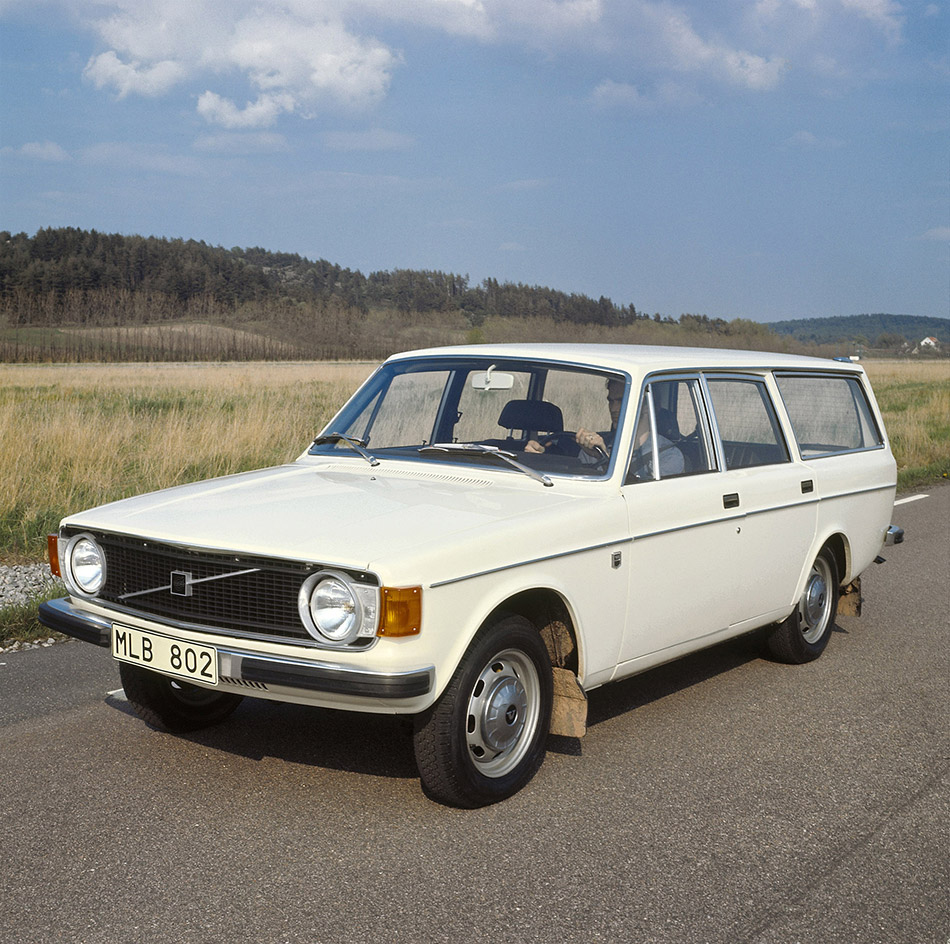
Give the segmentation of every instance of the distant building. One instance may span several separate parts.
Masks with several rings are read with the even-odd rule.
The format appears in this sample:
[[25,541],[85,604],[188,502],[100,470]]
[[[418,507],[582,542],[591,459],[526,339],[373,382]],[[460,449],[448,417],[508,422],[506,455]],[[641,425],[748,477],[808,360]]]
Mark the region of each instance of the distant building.
[[941,349],[941,343],[935,336],[928,336],[918,342],[911,353],[918,354],[926,351],[933,352],[939,352]]

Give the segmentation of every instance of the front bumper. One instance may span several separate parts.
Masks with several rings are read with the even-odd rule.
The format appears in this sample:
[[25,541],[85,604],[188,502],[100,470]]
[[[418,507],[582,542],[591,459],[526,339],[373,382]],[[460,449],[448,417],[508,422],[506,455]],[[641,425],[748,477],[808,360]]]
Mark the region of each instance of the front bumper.
[[[268,689],[273,686],[302,693],[321,693],[378,699],[410,699],[430,694],[434,680],[434,667],[430,666],[399,673],[372,672],[333,664],[247,653],[215,645],[217,650],[219,675],[232,683]],[[48,628],[106,648],[111,647],[112,624],[110,620],[75,607],[67,597],[41,603],[39,609],[39,621]]]

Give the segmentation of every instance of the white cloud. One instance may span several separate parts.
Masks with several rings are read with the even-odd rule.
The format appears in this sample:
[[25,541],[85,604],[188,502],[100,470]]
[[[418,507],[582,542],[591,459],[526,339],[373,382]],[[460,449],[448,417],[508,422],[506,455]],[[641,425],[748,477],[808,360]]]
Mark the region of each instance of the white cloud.
[[328,132],[322,136],[325,144],[330,150],[345,151],[402,151],[411,149],[416,141],[409,135],[381,129],[371,129],[364,131],[342,131]]
[[121,61],[113,50],[91,58],[84,70],[83,75],[89,79],[99,88],[112,87],[121,98],[131,93],[135,93],[150,97],[163,94],[185,78],[186,72],[181,65],[170,60],[163,60],[151,65],[144,65],[138,61],[127,63]]
[[294,97],[289,94],[262,94],[255,102],[246,104],[242,109],[212,91],[205,91],[198,99],[197,112],[210,123],[230,129],[259,128],[272,125],[282,112],[293,112],[295,105]]
[[[198,113],[208,121],[226,128],[261,128],[273,124],[281,114],[292,113],[308,116],[313,110],[331,103],[360,108],[379,100],[386,92],[399,56],[376,40],[357,35],[344,25],[345,0],[325,0],[320,5],[306,0],[231,0],[226,5],[215,0],[114,0],[104,3],[80,0],[93,13],[92,26],[111,48],[91,58],[83,73],[100,88],[112,88],[121,98],[132,93],[149,96],[161,95],[182,81],[206,76],[219,78],[198,100]],[[223,93],[222,82],[232,80],[241,76],[252,91],[243,107]],[[109,16],[98,14],[103,8],[113,10]]]
[[645,113],[695,106],[704,100],[698,92],[680,82],[664,81],[645,91],[636,85],[605,79],[595,87],[589,98],[596,108],[624,110]]
[[[366,109],[383,100],[399,67],[424,68],[421,58],[407,63],[386,33],[395,23],[404,33],[439,43],[440,33],[489,44],[542,49],[548,56],[577,55],[604,62],[606,78],[594,91],[590,100],[602,107],[654,110],[699,99],[704,83],[765,92],[779,86],[791,60],[797,68],[822,68],[827,79],[842,79],[846,67],[837,52],[847,44],[848,24],[860,18],[891,40],[899,40],[905,13],[897,0],[762,0],[714,4],[697,0],[46,0],[46,6],[82,22],[96,33],[103,46],[88,61],[83,75],[98,88],[114,92],[120,98],[132,95],[156,97],[186,85],[197,102],[197,112],[211,124],[234,131],[267,128],[286,117],[309,118],[328,109]],[[933,16],[937,5],[931,2],[921,15]],[[38,0],[0,0],[7,5]],[[352,147],[343,138],[331,146]]]
[[896,40],[900,38],[903,25],[902,7],[893,0],[840,0],[843,7],[847,10],[855,13],[871,22],[882,30],[889,39]]
[[64,162],[70,160],[70,155],[58,144],[48,141],[42,142],[27,142],[14,152],[29,159],[47,162]]
[[642,93],[638,86],[630,83],[615,81],[611,79],[605,79],[597,85],[591,95],[592,102],[598,107],[607,108],[623,107],[641,111],[653,110],[656,101]]
[[176,154],[121,142],[102,142],[82,150],[82,158],[87,164],[130,169],[137,169],[145,172],[181,176],[203,176],[206,172],[204,166],[195,158]]
[[[904,22],[903,7],[895,0],[757,0],[753,8],[753,18],[761,22],[794,33],[804,30],[807,35],[809,29],[822,31],[834,38],[842,39],[841,29],[848,29],[849,19],[854,16],[864,19],[878,28],[890,40],[900,40]],[[923,15],[929,15],[929,8]]]
[[192,143],[195,150],[205,153],[217,153],[230,155],[243,154],[260,154],[286,152],[291,148],[283,135],[270,132],[227,132],[225,133],[201,135]]
[[945,242],[950,242],[950,226],[939,226],[929,230],[922,234],[922,239]]
[[779,57],[768,57],[737,48],[721,40],[712,41],[702,38],[694,28],[687,14],[672,7],[658,6],[645,7],[649,18],[655,26],[663,45],[672,57],[671,65],[677,70],[685,72],[697,71],[708,73],[733,84],[755,90],[767,90],[777,84],[785,68],[785,61]]

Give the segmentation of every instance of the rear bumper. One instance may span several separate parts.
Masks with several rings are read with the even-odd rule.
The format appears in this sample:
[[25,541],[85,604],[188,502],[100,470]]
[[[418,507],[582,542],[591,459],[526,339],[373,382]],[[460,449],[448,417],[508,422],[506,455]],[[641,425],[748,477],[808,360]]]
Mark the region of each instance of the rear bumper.
[[[309,660],[287,659],[238,651],[216,645],[220,675],[229,681],[267,688],[275,686],[305,695],[311,693],[323,693],[375,699],[411,699],[430,694],[434,680],[434,667],[430,666],[399,673],[380,673]],[[106,648],[111,648],[112,621],[77,608],[66,598],[43,602],[39,608],[39,620],[45,627]]]
[[890,525],[888,528],[885,539],[885,546],[891,546],[903,543],[904,539],[904,529],[894,525]]

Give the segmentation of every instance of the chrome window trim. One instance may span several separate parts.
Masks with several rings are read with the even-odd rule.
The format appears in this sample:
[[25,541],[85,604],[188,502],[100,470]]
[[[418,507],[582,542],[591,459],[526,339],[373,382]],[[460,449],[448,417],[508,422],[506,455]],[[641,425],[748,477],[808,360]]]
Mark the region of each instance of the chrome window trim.
[[806,455],[802,454],[799,446],[799,456],[802,462],[806,463],[814,460],[840,456],[851,455],[879,451],[885,448],[884,443],[878,445],[831,452],[818,453]]
[[[869,395],[869,391],[862,379],[867,376],[863,371],[858,372],[793,370],[774,370],[772,374],[777,392],[800,460],[804,462],[835,456],[849,455],[886,449],[887,441],[876,403]],[[864,397],[864,403],[879,441],[876,445],[822,453],[807,456],[802,453],[801,447],[779,383],[780,378],[806,378],[839,379],[847,381],[856,381]]]
[[[784,447],[786,457],[784,461],[767,463],[761,466],[741,467],[737,468],[760,468],[794,463],[793,452],[788,437],[788,432],[783,426],[782,415],[788,416],[783,401],[779,410],[770,387],[769,378],[774,376],[774,371],[767,370],[762,373],[751,373],[739,371],[715,371],[703,370],[701,374],[704,392],[707,399],[709,409],[714,423],[721,471],[736,471],[727,466],[722,445],[722,439],[715,414],[715,410],[706,379],[717,380],[731,380],[755,383],[761,386],[765,391],[767,404],[772,409],[770,418],[781,438],[778,444]],[[797,455],[797,440],[795,443]]]
[[634,416],[633,435],[623,469],[622,487],[642,483],[649,480],[626,481],[633,455],[636,448],[635,436],[640,420],[642,406],[649,398],[650,422],[653,451],[653,481],[661,480],[657,447],[655,415],[652,394],[652,384],[657,383],[682,381],[687,382],[696,382],[699,386],[697,405],[699,409],[704,443],[708,457],[712,460],[715,467],[676,477],[683,478],[723,471],[725,467],[719,445],[718,430],[715,426],[708,393],[702,372],[697,370],[680,369],[672,370],[668,369],[649,373],[643,378]]
[[[626,397],[619,416],[616,429],[619,434],[624,429],[632,397],[632,373],[625,367],[607,367],[587,361],[529,355],[492,353],[488,354],[470,353],[453,355],[444,350],[439,353],[420,357],[392,357],[370,375],[319,434],[323,435],[335,425],[344,410],[385,367],[410,362],[413,366],[412,372],[421,372],[416,370],[417,365],[426,365],[424,369],[437,369],[442,363],[449,372],[456,372],[461,364],[469,364],[475,366],[501,364],[503,370],[515,363],[522,364],[528,371],[533,365],[548,371],[554,369],[583,372],[600,375],[609,380],[610,376],[623,379]],[[580,475],[575,473],[549,472],[554,479],[593,482],[601,482],[611,479],[618,466],[615,459],[615,449],[611,448],[607,467],[601,475]],[[510,470],[489,464],[476,466],[480,472],[505,472]],[[431,464],[421,457],[399,456],[399,460]],[[451,464],[472,468],[472,463],[452,463],[449,459],[441,464]],[[450,385],[450,380],[443,391],[443,398]],[[444,405],[440,402],[438,412],[442,412]],[[323,454],[309,454],[315,456]]]

